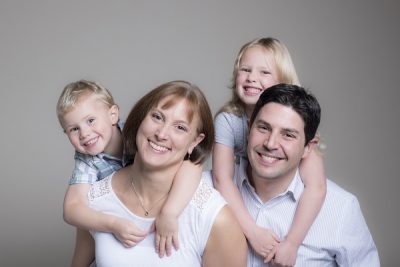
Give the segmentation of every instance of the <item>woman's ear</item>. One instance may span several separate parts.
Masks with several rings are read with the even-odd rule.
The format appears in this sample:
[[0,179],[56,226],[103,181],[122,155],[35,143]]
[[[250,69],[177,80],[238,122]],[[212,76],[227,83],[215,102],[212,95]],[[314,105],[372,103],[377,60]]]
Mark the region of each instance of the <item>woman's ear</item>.
[[188,154],[190,155],[193,151],[196,146],[205,138],[205,134],[203,133],[202,133],[198,135],[195,139],[190,146],[188,150]]
[[119,107],[116,105],[114,105],[110,107],[109,112],[110,117],[112,124],[112,125],[116,125],[118,123],[119,117]]

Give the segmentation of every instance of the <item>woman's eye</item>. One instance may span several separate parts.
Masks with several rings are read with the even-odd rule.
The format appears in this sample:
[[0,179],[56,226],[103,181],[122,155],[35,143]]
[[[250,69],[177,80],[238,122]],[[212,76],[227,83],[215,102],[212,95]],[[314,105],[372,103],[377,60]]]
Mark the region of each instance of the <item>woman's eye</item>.
[[182,125],[178,125],[177,128],[178,130],[186,132],[188,131],[187,127],[186,127]]
[[153,119],[158,120],[162,120],[162,116],[160,114],[156,113],[152,113],[151,116]]

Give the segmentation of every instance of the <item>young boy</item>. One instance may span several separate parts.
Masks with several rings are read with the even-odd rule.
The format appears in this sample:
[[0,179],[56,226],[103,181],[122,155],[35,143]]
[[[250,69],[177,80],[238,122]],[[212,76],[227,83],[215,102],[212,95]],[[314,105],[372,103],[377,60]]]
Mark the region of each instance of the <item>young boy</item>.
[[[109,91],[101,85],[93,81],[81,80],[69,84],[65,87],[57,103],[57,114],[59,121],[75,150],[75,165],[64,200],[64,218],[67,223],[78,227],[72,266],[89,266],[94,259],[94,242],[87,230],[94,229],[99,231],[112,232],[125,247],[132,247],[142,240],[147,234],[132,222],[118,217],[95,211],[88,207],[87,196],[91,184],[108,176],[123,166],[122,157],[123,152],[121,131],[118,125],[119,117],[119,109]],[[178,191],[179,198],[167,199],[160,216],[156,220],[156,251],[162,256],[171,254],[172,247],[179,248],[177,229],[177,221],[179,215],[191,198],[200,180],[202,167],[185,161],[178,174],[172,190]],[[188,174],[195,178],[187,179],[184,174]]]

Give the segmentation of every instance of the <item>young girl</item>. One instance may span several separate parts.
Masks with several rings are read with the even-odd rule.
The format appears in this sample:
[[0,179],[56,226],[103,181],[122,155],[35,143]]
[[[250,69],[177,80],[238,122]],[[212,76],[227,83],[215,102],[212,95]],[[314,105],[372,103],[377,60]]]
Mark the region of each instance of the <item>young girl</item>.
[[[302,195],[290,230],[285,239],[281,241],[272,231],[257,226],[244,205],[243,201],[237,188],[232,181],[234,174],[235,163],[246,158],[246,152],[248,129],[248,122],[261,92],[273,85],[280,83],[294,84],[299,85],[299,81],[289,53],[284,44],[273,38],[260,38],[245,44],[240,50],[235,62],[231,87],[233,94],[231,101],[221,108],[215,119],[216,136],[212,159],[214,184],[231,206],[240,223],[245,234],[252,248],[268,262],[274,257],[276,264],[289,265],[295,265],[297,251],[322,206],[326,192],[326,181],[322,159],[315,147],[310,155],[301,162],[300,169],[301,175],[304,179],[305,189]],[[315,145],[318,140],[313,140]]]

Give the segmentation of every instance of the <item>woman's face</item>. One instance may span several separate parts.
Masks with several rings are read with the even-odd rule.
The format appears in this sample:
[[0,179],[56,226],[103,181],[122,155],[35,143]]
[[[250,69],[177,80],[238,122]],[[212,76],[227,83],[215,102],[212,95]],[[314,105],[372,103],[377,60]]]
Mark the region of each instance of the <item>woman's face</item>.
[[200,122],[198,116],[194,114],[192,120],[189,121],[187,108],[188,102],[184,99],[176,101],[177,102],[165,109],[164,105],[172,98],[167,98],[159,102],[157,106],[151,109],[145,117],[140,126],[137,133],[136,139],[138,154],[142,159],[144,163],[154,167],[169,166],[181,163],[187,153],[191,153],[196,145],[199,144],[204,137],[204,134],[198,134],[197,129]]

